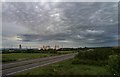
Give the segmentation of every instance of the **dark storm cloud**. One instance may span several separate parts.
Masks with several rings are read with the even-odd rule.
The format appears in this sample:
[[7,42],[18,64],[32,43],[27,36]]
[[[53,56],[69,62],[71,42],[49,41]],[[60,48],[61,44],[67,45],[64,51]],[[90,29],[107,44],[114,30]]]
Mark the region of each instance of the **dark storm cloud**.
[[[60,2],[56,3],[52,2],[48,3],[36,3],[28,2],[30,3],[24,2],[20,2],[18,3],[3,3],[3,9],[2,13],[3,23],[3,37],[6,38],[12,37],[16,36],[17,37],[12,39],[18,41],[19,40],[25,42],[35,42],[54,41],[74,42],[73,46],[77,45],[81,45],[81,43],[82,41],[85,45],[90,44],[92,45],[90,46],[94,46],[94,44],[98,44],[100,46],[103,44],[101,43],[106,43],[107,46],[110,41],[113,45],[117,40],[118,32],[118,19],[117,21],[118,13],[118,4],[114,2],[115,3],[103,2],[87,2],[71,2],[73,3],[66,2],[64,3]],[[11,31],[7,30],[9,29],[12,29]],[[7,36],[10,35],[12,36]]]
[[[43,35],[29,34],[24,34],[18,35],[21,39],[22,37],[22,41],[32,42],[35,41],[37,42],[51,40],[51,41],[54,40],[66,40],[64,39],[69,37],[68,34],[64,34],[60,33],[61,34],[48,35]],[[64,37],[64,38],[63,39],[63,37]]]

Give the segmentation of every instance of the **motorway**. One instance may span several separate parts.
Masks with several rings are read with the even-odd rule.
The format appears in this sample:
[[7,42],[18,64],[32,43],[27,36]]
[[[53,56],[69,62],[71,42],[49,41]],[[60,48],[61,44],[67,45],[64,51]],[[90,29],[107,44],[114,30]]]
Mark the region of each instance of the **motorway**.
[[72,54],[74,53],[70,54],[68,54],[57,56],[48,57],[44,58],[35,59],[24,61],[11,63],[5,64],[2,65],[2,76],[14,75],[14,74],[24,71],[39,67],[40,67],[50,64],[58,62],[64,60],[69,59],[74,57],[76,53]]

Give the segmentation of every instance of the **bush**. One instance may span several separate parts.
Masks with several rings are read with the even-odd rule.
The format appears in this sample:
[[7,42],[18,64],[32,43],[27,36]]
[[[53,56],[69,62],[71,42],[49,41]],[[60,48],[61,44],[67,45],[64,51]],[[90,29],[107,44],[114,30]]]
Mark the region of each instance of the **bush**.
[[100,61],[88,60],[81,60],[77,58],[75,59],[73,59],[72,64],[85,64],[92,65],[105,66],[107,63],[107,61]]
[[115,54],[120,54],[120,48],[114,48],[111,50],[113,50]]
[[120,75],[120,55],[111,55],[112,56],[109,56],[108,65],[109,71],[112,73],[110,74],[116,75]]
[[109,55],[112,55],[114,53],[112,49],[110,48],[97,48],[95,49],[83,51],[80,51],[75,57],[75,58],[72,63],[75,64],[83,64],[96,65],[103,66],[107,65],[108,62],[107,61],[109,57]]
[[80,59],[84,59],[87,60],[85,59],[89,60],[93,60],[97,61],[102,60],[107,60],[110,54],[111,55],[113,53],[111,49],[103,49],[105,48],[102,49],[98,48],[100,49],[95,49],[92,51],[83,51],[79,52],[77,56],[76,57]]

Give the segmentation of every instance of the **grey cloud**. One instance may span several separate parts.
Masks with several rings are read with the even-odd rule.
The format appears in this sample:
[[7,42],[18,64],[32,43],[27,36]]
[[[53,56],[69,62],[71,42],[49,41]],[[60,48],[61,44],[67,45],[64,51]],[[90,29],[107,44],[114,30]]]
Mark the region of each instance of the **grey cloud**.
[[18,35],[18,37],[24,39],[21,41],[28,41],[26,42],[30,41],[29,42],[35,41],[38,42],[42,41],[46,41],[59,40],[64,40],[70,36],[68,34],[64,34],[60,33],[58,34],[54,35],[56,34],[52,35],[44,35],[30,34],[24,34]]
[[[7,35],[9,39],[9,32],[12,36],[16,36],[22,39],[21,41],[26,42],[36,42],[53,41],[70,41],[74,42],[73,46],[80,45],[81,41],[82,42],[85,44],[91,44],[91,46],[94,46],[94,44],[99,44],[100,47],[103,42],[107,44],[109,42],[117,42],[113,40],[117,37],[113,37],[116,35],[117,36],[118,35],[117,31],[118,25],[117,26],[118,22],[117,18],[118,16],[118,12],[117,3],[112,3],[106,2],[102,3],[98,2],[89,3],[85,2],[76,2],[68,3],[70,2],[61,3],[63,2],[55,3],[53,2],[49,3],[49,2],[44,4],[40,3],[28,2],[30,3],[25,2],[13,3],[8,2],[10,3],[3,3],[3,9],[2,13],[3,23],[3,37]],[[9,23],[13,22],[12,23],[14,22],[14,24],[9,24],[12,28],[13,26],[14,31],[6,31],[9,29],[8,24]]]

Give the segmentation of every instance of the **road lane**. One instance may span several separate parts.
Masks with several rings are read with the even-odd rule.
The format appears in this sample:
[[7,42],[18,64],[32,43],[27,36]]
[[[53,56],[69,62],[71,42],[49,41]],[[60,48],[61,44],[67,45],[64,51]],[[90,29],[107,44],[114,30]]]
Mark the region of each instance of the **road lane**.
[[[2,70],[3,70],[14,67],[25,65],[29,64],[43,61],[55,58],[64,56],[65,55],[62,55],[58,56],[54,56],[42,58],[35,59],[23,61],[17,62],[8,63],[6,64],[2,64]],[[71,55],[69,54],[64,54],[67,55]]]
[[38,62],[34,63],[36,62],[26,65],[24,65],[20,66],[7,69],[3,70],[2,69],[2,74],[3,76],[8,75],[13,75],[13,74],[27,70],[39,67],[50,64],[64,60],[72,58],[76,55],[74,54],[66,54],[68,55],[63,55],[55,57],[49,58],[47,59],[49,60],[46,60]]

